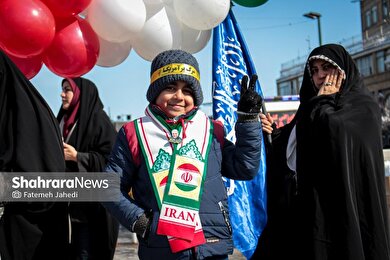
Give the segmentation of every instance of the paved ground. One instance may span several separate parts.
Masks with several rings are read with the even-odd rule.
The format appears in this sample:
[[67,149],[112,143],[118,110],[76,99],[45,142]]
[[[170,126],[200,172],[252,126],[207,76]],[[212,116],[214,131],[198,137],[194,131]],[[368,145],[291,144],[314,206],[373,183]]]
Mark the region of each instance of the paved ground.
[[115,253],[114,260],[137,260],[138,258],[137,253],[137,249],[138,245],[136,243],[133,238],[133,234],[126,229],[122,226],[120,226],[119,235],[116,249]]
[[[135,240],[134,242],[133,236],[134,238],[133,234],[123,227],[121,225],[119,233],[118,241],[114,258],[114,260],[138,260],[137,251],[138,245]],[[229,259],[234,260],[245,260],[245,259],[239,251],[235,250],[233,255],[230,256]],[[3,212],[3,208],[1,206],[0,209],[0,219]],[[1,256],[0,259],[1,260]]]
[[[132,237],[132,233],[131,233],[127,230],[121,226],[119,234],[118,242],[114,258],[114,260],[138,260],[137,251],[137,249],[138,245],[133,242]],[[234,260],[245,260],[245,258],[239,251],[235,250],[233,255],[230,256],[229,259]]]

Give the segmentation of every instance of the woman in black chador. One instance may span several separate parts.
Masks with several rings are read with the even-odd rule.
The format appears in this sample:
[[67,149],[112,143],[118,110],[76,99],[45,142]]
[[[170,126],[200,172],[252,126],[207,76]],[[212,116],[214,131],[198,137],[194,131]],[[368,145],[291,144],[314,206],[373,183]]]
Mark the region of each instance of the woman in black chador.
[[[103,109],[103,105],[99,97],[97,89],[94,83],[84,78],[67,78],[62,81],[62,91],[61,96],[62,102],[62,106],[57,117],[63,137],[66,166],[66,171],[73,172],[102,172],[104,168],[114,142],[116,136],[116,132],[109,118]],[[112,259],[114,254],[118,232],[118,222],[109,215],[103,207],[98,202],[82,203],[71,202],[70,204],[71,230],[72,237],[71,244],[72,259]]]
[[[63,150],[60,133],[56,119],[46,102],[30,82],[16,66],[4,53],[0,50],[0,172],[46,172],[64,172],[65,168]],[[2,260],[26,260],[67,259],[68,233],[67,203],[39,202],[10,202],[5,204],[4,213],[0,221],[0,255]]]
[[[301,104],[293,121],[285,127],[273,131],[273,149],[268,171],[269,220],[266,231],[262,234],[256,254],[257,259],[301,259],[385,260],[390,259],[389,234],[384,179],[384,165],[381,132],[381,116],[378,104],[364,86],[363,81],[353,60],[346,50],[341,45],[329,44],[314,49],[309,56],[305,68],[300,94]],[[262,115],[262,121],[267,118]]]

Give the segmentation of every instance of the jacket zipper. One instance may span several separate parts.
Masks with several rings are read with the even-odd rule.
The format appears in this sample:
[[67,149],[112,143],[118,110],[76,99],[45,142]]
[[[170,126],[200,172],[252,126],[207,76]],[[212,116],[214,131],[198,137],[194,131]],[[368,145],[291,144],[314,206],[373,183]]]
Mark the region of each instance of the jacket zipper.
[[222,213],[226,224],[228,228],[230,234],[232,234],[232,228],[229,220],[228,215],[226,211],[224,206],[223,205],[221,201],[219,201],[218,204],[220,209]]

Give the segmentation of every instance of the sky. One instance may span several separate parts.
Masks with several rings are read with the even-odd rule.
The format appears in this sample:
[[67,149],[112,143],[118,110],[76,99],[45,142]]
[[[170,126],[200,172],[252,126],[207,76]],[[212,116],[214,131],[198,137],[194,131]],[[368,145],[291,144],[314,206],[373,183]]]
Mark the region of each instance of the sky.
[[[338,43],[353,37],[358,37],[361,33],[361,25],[359,1],[349,0],[269,0],[264,4],[257,7],[245,7],[235,4],[233,12],[244,36],[257,71],[264,96],[271,97],[276,95],[276,81],[280,76],[281,64],[288,62],[298,57],[307,56],[310,50],[318,46],[318,28],[317,21],[304,17],[303,14],[313,11],[321,14],[322,43]],[[132,49],[125,62],[113,67],[104,67],[96,66],[89,72],[82,76],[93,81],[98,88],[100,97],[104,105],[105,110],[112,120],[117,120],[119,116],[131,115],[132,119],[142,116],[147,105],[146,92],[149,85],[150,62],[137,55]],[[50,71],[44,65],[41,70],[31,81],[48,103],[56,116],[61,104],[61,78]],[[212,102],[212,37],[204,48],[194,55],[199,62],[202,88],[204,96],[204,103]],[[200,107],[207,113],[211,113],[211,109],[208,105]]]

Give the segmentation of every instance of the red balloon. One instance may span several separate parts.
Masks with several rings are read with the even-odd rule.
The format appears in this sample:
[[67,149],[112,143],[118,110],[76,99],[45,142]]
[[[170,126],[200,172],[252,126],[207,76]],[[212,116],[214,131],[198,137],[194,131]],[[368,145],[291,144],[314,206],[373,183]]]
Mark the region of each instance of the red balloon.
[[19,69],[26,77],[26,78],[31,79],[40,71],[43,65],[42,57],[40,55],[27,58],[20,58],[12,55],[8,53],[6,53],[8,57],[12,60]]
[[91,0],[42,0],[49,8],[56,17],[64,17],[78,14],[87,8],[88,6],[91,2]]
[[0,35],[0,44],[6,52],[18,57],[23,58],[39,55],[51,44],[55,34],[55,22],[54,17],[48,7],[39,0],[0,0],[0,26],[1,30]]
[[54,73],[62,77],[78,77],[90,71],[94,66],[96,64],[99,53],[99,42],[98,37],[86,20],[76,16],[75,17],[71,17],[65,20],[58,21],[56,34],[52,43],[43,55],[43,60],[46,66]]

